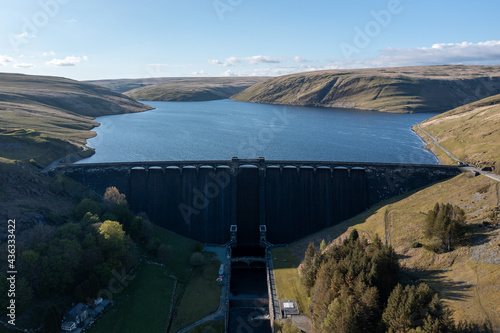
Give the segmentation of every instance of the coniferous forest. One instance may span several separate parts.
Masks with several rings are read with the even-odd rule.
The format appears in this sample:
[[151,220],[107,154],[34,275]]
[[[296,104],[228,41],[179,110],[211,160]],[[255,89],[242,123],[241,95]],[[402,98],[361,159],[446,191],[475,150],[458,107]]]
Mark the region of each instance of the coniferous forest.
[[455,324],[451,311],[445,307],[437,293],[424,283],[403,286],[400,282],[401,269],[395,252],[390,246],[384,245],[378,237],[372,242],[360,237],[357,231],[353,230],[348,238],[339,245],[332,244],[323,250],[316,251],[314,243],[309,244],[299,271],[302,283],[311,297],[310,309],[315,332],[337,332],[341,333],[370,332],[410,333],[423,332],[430,333],[461,332],[491,332],[490,328],[462,322]]

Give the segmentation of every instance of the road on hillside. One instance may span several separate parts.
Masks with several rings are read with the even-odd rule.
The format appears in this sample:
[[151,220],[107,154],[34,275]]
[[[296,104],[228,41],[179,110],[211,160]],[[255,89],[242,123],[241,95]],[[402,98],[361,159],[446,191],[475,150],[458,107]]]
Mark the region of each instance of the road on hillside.
[[459,168],[464,172],[475,172],[483,175],[499,182],[500,182],[500,176],[490,172],[480,170],[472,166],[471,166],[455,157],[448,151],[438,143],[437,139],[434,137],[429,133],[421,128],[420,124],[417,124],[418,129],[425,133],[427,135],[433,140],[434,144],[442,150],[452,159],[456,161],[460,165],[464,167]]

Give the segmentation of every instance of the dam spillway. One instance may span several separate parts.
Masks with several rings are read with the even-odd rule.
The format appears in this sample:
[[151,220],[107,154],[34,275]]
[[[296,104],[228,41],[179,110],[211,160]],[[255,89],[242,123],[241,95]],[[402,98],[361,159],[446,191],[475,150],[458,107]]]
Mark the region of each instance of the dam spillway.
[[[57,170],[79,181],[100,193],[104,193],[106,187],[115,186],[125,194],[133,211],[146,213],[152,222],[179,234],[207,243],[224,244],[234,237],[240,246],[253,246],[263,239],[274,244],[287,243],[336,224],[365,210],[371,205],[399,194],[460,174],[458,167],[427,165],[403,165],[399,164],[290,161],[242,160],[234,158],[230,161],[140,162],[134,163],[82,164],[61,166]],[[234,227],[234,235],[229,231]]]

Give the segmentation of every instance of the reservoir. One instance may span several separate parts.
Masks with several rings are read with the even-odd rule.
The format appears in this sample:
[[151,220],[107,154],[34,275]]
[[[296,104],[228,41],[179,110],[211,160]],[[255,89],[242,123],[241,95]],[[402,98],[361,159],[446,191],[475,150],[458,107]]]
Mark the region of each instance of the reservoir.
[[424,142],[411,130],[411,126],[436,115],[432,113],[418,114],[397,114],[345,109],[292,106],[283,106],[219,100],[204,102],[144,102],[156,108],[146,112],[99,117],[95,119],[102,125],[94,129],[98,136],[88,140],[88,145],[96,150],[95,155],[78,163],[196,160],[230,160],[234,155],[242,159],[264,157],[268,160],[347,161],[354,162],[374,162],[436,164],[437,160],[432,153],[423,148]]

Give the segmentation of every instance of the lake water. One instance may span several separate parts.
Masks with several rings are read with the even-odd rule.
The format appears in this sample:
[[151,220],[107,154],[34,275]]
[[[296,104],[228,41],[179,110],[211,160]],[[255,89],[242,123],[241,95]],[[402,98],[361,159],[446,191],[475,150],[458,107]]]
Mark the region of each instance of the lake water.
[[228,160],[235,156],[242,158],[256,158],[262,156],[269,160],[350,161],[436,164],[437,160],[432,153],[423,148],[424,142],[410,129],[413,125],[435,115],[430,113],[422,114],[393,114],[368,111],[292,106],[281,106],[220,100],[205,102],[144,102],[156,108],[146,112],[100,117],[96,119],[102,125],[95,129],[97,136],[88,140],[88,145],[96,149],[96,154],[80,163],[198,160]]

